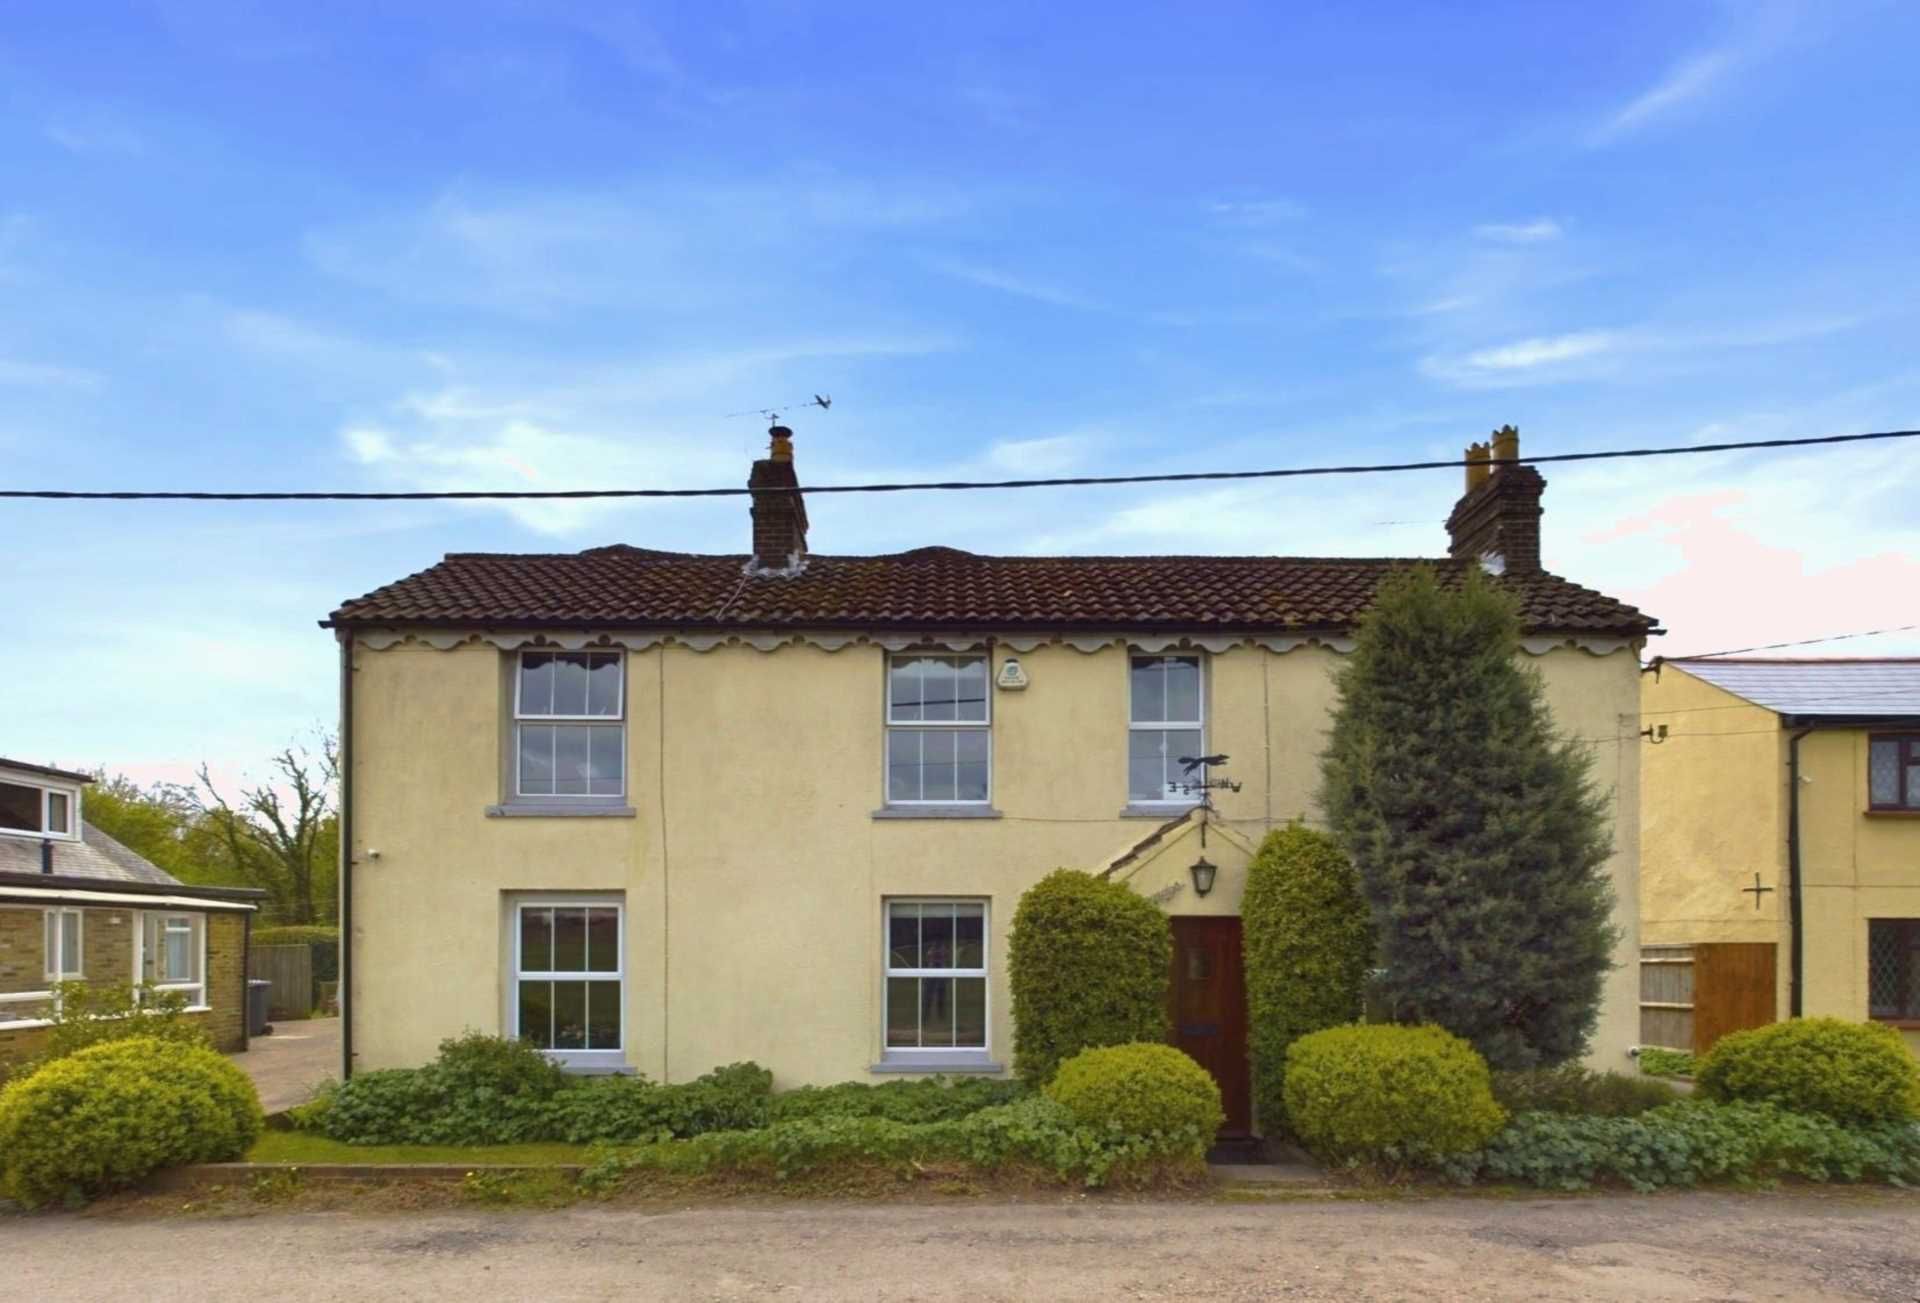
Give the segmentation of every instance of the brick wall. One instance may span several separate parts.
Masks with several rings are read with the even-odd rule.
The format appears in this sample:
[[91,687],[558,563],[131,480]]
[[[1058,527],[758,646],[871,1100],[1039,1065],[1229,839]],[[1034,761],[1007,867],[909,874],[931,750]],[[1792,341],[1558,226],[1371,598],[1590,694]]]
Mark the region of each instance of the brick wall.
[[[244,1024],[242,978],[245,962],[245,919],[241,914],[219,913],[205,915],[208,1013],[189,1016],[205,1025],[216,1049],[231,1051],[242,1047]],[[83,972],[88,981],[122,984],[133,981],[133,943],[140,915],[130,908],[84,908],[82,932]],[[0,906],[0,993],[46,989],[43,910],[39,907]],[[43,1051],[47,1034],[46,1028],[0,1029],[0,1065],[22,1061]],[[0,1015],[35,1016],[41,1011],[16,1005],[0,1007]]]

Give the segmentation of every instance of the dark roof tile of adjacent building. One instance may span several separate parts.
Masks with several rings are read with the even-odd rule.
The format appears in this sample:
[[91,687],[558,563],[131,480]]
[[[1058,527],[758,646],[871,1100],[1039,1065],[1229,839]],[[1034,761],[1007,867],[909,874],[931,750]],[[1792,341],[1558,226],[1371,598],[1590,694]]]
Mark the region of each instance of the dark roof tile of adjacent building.
[[[62,877],[160,885],[180,885],[179,880],[83,819],[81,840],[51,839],[53,873]],[[42,843],[39,837],[0,836],[0,873],[38,874],[42,872]]]
[[[1040,630],[1066,629],[1275,632],[1346,629],[1366,609],[1381,579],[1395,567],[1424,562],[1455,583],[1471,563],[1447,559],[1232,556],[985,556],[938,546],[878,556],[810,555],[797,576],[746,576],[746,556],[675,553],[617,545],[561,554],[454,553],[432,567],[343,604],[325,625],[505,626],[582,629],[611,627]],[[1547,572],[1505,575],[1498,581],[1520,600],[1524,624],[1532,631],[1643,636],[1656,622],[1629,605]]]

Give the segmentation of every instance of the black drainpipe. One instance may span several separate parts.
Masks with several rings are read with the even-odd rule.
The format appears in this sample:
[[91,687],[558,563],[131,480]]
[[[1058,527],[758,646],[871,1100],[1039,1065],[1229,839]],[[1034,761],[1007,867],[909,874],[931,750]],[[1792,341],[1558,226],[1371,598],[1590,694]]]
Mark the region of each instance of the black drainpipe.
[[253,912],[249,911],[242,915],[243,929],[243,942],[240,961],[240,1049],[245,1051],[250,1049],[251,983],[251,936]]
[[339,993],[342,1037],[342,1081],[350,1079],[353,1071],[352,971],[353,966],[352,895],[352,871],[354,860],[352,779],[353,773],[353,635],[350,628],[341,632],[340,837],[340,910]]
[[52,875],[54,871],[54,847],[51,839],[43,838],[40,848],[41,852],[41,873],[45,875]]
[[1809,727],[1802,727],[1789,737],[1789,809],[1788,854],[1790,948],[1790,1018],[1800,1018],[1803,1012],[1803,989],[1804,955],[1802,916],[1802,878],[1800,820],[1800,781],[1799,748],[1801,741],[1814,730]]

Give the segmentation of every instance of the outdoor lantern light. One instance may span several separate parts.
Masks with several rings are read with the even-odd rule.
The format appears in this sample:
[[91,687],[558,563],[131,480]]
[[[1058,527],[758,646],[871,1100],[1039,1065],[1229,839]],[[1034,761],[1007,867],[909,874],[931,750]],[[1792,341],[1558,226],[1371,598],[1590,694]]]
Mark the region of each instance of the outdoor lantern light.
[[1214,884],[1217,868],[1202,855],[1190,868],[1190,872],[1196,894],[1202,897],[1208,895]]

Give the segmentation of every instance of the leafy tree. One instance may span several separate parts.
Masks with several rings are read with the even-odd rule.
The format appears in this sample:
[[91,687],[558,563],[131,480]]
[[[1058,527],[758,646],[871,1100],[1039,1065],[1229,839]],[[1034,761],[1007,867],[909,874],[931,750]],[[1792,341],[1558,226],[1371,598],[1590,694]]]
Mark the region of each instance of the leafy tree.
[[1300,1036],[1360,1019],[1366,978],[1375,950],[1374,924],[1352,864],[1333,837],[1296,821],[1267,835],[1250,864],[1242,908],[1250,1050],[1256,1106],[1262,1131],[1272,1136],[1286,1126],[1283,1086],[1286,1051]]
[[232,880],[219,847],[198,830],[199,809],[193,788],[161,782],[143,789],[130,778],[100,770],[83,798],[84,819],[182,882],[213,885]]
[[1437,1024],[1471,1041],[1495,1068],[1522,1069],[1564,1062],[1582,1053],[1595,1025],[1616,932],[1610,924],[1613,896],[1604,868],[1610,852],[1606,802],[1588,780],[1588,757],[1554,731],[1537,673],[1519,662],[1520,623],[1514,601],[1472,569],[1444,583],[1431,567],[1419,566],[1389,576],[1357,630],[1355,651],[1336,673],[1337,705],[1328,749],[1323,756],[1321,801],[1330,825],[1355,864],[1377,925],[1385,974],[1379,991],[1397,1022]]
[[204,763],[198,773],[203,793],[201,817],[223,846],[228,859],[244,883],[267,890],[274,922],[308,924],[330,920],[334,912],[339,833],[335,793],[338,777],[338,749],[334,737],[322,737],[317,755],[302,745],[285,748],[271,761],[281,781],[241,789],[238,805],[230,804],[215,785]]
[[1167,997],[1171,974],[1172,943],[1170,922],[1154,903],[1125,886],[1076,870],[1058,869],[1027,890],[1016,907],[1009,939],[1009,968],[1015,1031],[1015,1072],[1030,1085],[1045,1085],[1062,1061],[1088,1048],[1168,1039]]

